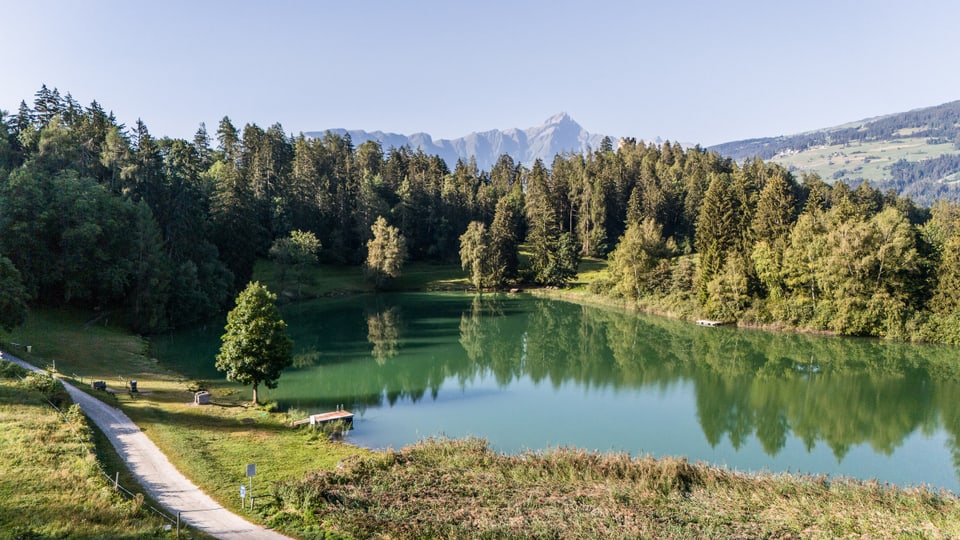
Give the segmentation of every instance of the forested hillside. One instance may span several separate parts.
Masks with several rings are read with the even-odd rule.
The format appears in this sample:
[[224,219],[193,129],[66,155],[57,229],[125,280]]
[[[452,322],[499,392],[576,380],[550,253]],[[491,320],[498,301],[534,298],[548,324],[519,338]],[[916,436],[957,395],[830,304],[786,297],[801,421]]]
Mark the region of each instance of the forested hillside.
[[[755,160],[740,164],[704,149],[622,140],[616,149],[609,139],[591,152],[557,155],[548,166],[539,160],[527,169],[503,155],[488,172],[460,160],[451,171],[441,158],[402,148],[385,149],[371,141],[354,147],[349,137],[328,134],[318,139],[286,135],[281,125],[236,127],[225,116],[212,136],[202,124],[192,141],[152,137],[143,121],[127,129],[95,102],[82,107],[69,96],[44,87],[14,114],[3,114],[0,144],[0,289],[7,291],[0,313],[8,327],[22,317],[22,298],[35,305],[70,305],[122,314],[137,331],[150,332],[193,323],[220,311],[250,279],[256,258],[269,256],[271,246],[298,230],[315,233],[322,260],[355,266],[364,260],[373,225],[381,216],[400,231],[411,259],[462,264],[478,287],[502,287],[519,281],[561,286],[573,278],[581,256],[609,257],[611,278],[596,283],[594,292],[619,296],[671,313],[895,338],[960,341],[960,209],[944,202],[929,210],[864,184],[852,191],[843,181],[831,186],[814,175],[798,179],[783,167]],[[523,242],[531,255],[522,268],[517,251]]]

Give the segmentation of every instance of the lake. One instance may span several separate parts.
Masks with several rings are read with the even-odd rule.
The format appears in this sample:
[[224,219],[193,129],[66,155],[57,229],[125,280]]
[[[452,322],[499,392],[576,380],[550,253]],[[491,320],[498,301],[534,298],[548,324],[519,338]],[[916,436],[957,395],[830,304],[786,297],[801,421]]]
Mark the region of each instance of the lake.
[[[370,448],[400,447],[429,436],[481,436],[502,453],[567,446],[640,455],[683,456],[736,470],[841,475],[906,485],[926,484],[960,493],[960,348],[908,345],[858,339],[772,333],[731,328],[704,328],[688,323],[524,295],[471,295],[439,293],[403,293],[320,299],[287,306],[282,311],[295,345],[294,366],[283,373],[276,390],[261,388],[261,397],[308,413],[329,412],[340,404],[357,415],[347,441]],[[223,330],[223,321],[152,340],[161,362],[194,379],[223,380],[213,366]]]

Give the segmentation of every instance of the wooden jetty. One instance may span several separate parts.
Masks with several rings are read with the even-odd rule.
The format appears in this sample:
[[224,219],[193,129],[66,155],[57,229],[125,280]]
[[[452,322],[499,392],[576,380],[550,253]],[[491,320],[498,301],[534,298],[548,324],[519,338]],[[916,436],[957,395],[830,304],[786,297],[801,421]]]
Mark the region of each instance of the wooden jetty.
[[338,421],[342,421],[348,424],[352,424],[354,414],[345,410],[339,410],[335,411],[311,415],[304,419],[294,421],[290,424],[295,427],[308,424],[313,425],[320,425],[331,422]]
[[726,325],[730,323],[724,321],[710,320],[706,320],[702,319],[696,321],[696,325],[711,327],[716,327]]

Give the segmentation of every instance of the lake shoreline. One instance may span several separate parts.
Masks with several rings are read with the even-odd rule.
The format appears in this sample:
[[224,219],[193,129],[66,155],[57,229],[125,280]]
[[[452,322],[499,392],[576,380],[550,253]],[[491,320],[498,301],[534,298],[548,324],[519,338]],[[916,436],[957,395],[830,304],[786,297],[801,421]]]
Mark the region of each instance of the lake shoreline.
[[[663,481],[650,484],[640,493],[622,483],[627,466],[593,468],[583,463],[607,462],[615,453],[582,453],[586,457],[549,462],[547,467],[514,469],[518,457],[477,451],[468,441],[432,449],[413,446],[397,451],[388,450],[369,452],[346,439],[342,451],[362,457],[336,458],[303,474],[302,488],[323,496],[323,509],[331,529],[362,524],[370,515],[357,513],[363,504],[389,505],[398,499],[420,516],[396,522],[376,522],[396,537],[433,536],[462,531],[469,535],[529,535],[538,530],[564,535],[587,523],[596,508],[619,506],[627,508],[620,514],[649,536],[823,536],[912,534],[933,537],[960,536],[960,502],[952,492],[924,487],[899,487],[867,481],[773,473],[748,473],[725,470],[701,463],[676,465],[685,461],[668,458],[654,459]],[[234,407],[210,409],[198,425],[168,426],[168,414],[196,413],[164,396],[183,396],[183,382],[162,383],[145,374],[158,367],[142,357],[138,378],[154,392],[135,401],[121,395],[119,405],[140,412],[150,435],[176,463],[185,464],[191,478],[198,477],[222,503],[236,508],[232,468],[236,459],[249,460],[253,450],[262,456],[251,461],[268,462],[261,437],[253,427],[263,422],[265,428],[287,416],[276,412],[252,425],[240,421],[263,412]],[[85,368],[85,375],[106,378],[128,368],[130,356],[143,347],[132,341],[124,353],[115,346],[91,351],[101,364],[77,362],[76,352],[92,348],[76,346],[80,336],[87,340],[90,329],[80,330],[80,323],[69,323],[78,337],[66,337],[56,353],[38,336],[21,342],[34,343],[34,353],[56,359],[62,370]],[[320,514],[306,511],[287,498],[268,505],[266,496],[259,519],[287,532],[307,537],[314,535]],[[538,520],[524,522],[520,514],[510,523],[520,529],[501,529],[485,516],[504,501],[470,497],[470,493],[509,493],[523,511],[541,509]],[[219,463],[195,462],[197,453],[223,447],[221,431],[230,435],[232,459]],[[470,529],[451,529],[449,523],[430,520],[428,508],[437,501]],[[377,501],[362,493],[375,481],[398,490],[390,500]],[[435,499],[423,496],[424,481],[440,490],[461,489],[465,498]],[[318,444],[305,432],[278,430],[275,435],[301,446]],[[340,488],[315,490],[314,480],[331,474],[342,475]],[[560,488],[582,488],[589,491],[541,493],[545,477]],[[213,390],[218,401],[232,403],[240,398],[235,391],[219,388]],[[279,480],[266,468],[258,478],[264,486]],[[192,452],[179,451],[185,436],[191,441]],[[325,445],[310,452],[334,455]],[[575,478],[592,475],[587,485]],[[413,521],[424,529],[410,530]],[[541,529],[553,524],[567,528]],[[503,471],[518,471],[515,477]]]

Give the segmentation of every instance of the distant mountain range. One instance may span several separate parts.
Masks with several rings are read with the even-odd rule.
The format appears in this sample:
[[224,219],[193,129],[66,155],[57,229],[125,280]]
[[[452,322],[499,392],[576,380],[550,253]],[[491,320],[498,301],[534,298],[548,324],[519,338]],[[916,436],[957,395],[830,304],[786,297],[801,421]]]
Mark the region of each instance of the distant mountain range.
[[[785,166],[799,177],[805,173],[815,173],[828,182],[842,180],[855,187],[865,180],[884,191],[891,189],[926,205],[940,196],[960,201],[960,100],[946,104],[856,121],[837,126],[794,135],[748,139],[720,144],[707,148],[736,161],[758,158]],[[503,153],[528,166],[539,158],[549,167],[555,155],[566,152],[580,153],[599,148],[605,135],[590,133],[564,112],[549,118],[538,126],[522,129],[493,130],[472,133],[456,139],[434,139],[426,132],[407,135],[374,131],[336,129],[308,132],[306,136],[321,137],[327,131],[341,135],[349,134],[355,147],[369,140],[379,141],[385,151],[404,146],[443,158],[452,170],[458,160],[474,157],[479,168],[488,172]]]
[[[474,132],[456,139],[433,139],[428,133],[418,133],[407,135],[377,131],[369,132],[361,130],[333,129],[305,133],[311,137],[322,137],[327,131],[340,135],[349,134],[355,147],[369,140],[379,141],[385,150],[407,146],[414,150],[420,149],[427,155],[438,155],[445,160],[452,170],[458,159],[468,160],[472,155],[480,169],[489,171],[501,155],[507,154],[527,166],[540,159],[549,167],[556,154],[567,152],[582,152],[599,147],[605,135],[589,133],[566,113],[560,113],[549,118],[538,126],[522,129],[493,130],[482,132]],[[614,145],[617,139],[613,137]]]

